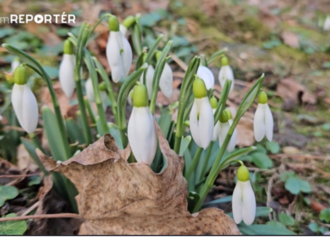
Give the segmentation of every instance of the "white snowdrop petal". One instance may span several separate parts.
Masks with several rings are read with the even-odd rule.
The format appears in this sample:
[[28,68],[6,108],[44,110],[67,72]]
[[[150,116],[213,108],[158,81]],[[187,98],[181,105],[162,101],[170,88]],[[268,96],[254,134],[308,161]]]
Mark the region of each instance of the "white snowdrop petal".
[[222,66],[219,73],[219,79],[218,77],[221,87],[223,88],[225,84],[226,80],[232,80],[232,83],[230,91],[233,89],[234,85],[234,77],[233,72],[230,66],[228,65],[224,66]]
[[11,72],[14,72],[16,68],[20,65],[20,62],[17,60],[13,60],[11,64]]
[[206,149],[208,146],[212,138],[214,124],[214,120],[212,108],[209,101],[208,97],[205,97],[199,100],[201,100],[201,106],[199,118],[199,131],[200,141],[203,148]]
[[119,28],[121,33],[125,36],[126,36],[127,30],[127,28],[123,25],[121,23]]
[[75,88],[74,74],[75,60],[75,55],[65,54],[64,53],[63,57],[59,70],[59,80],[63,91],[68,98],[71,98]]
[[26,132],[30,133],[34,132],[37,126],[38,122],[38,108],[37,101],[33,93],[29,87],[27,86],[29,85],[25,85],[24,89],[22,103],[23,112],[22,113],[23,121],[23,125],[22,127],[24,128]]
[[[236,128],[235,128],[231,138],[230,140],[227,148],[228,152],[232,152],[235,148],[237,139],[237,132]],[[230,120],[228,121],[230,126],[232,125],[232,120]]]
[[107,102],[108,96],[106,92],[105,91],[101,91],[100,94],[100,96],[102,104],[103,110],[106,111],[107,107]]
[[116,32],[112,31],[109,35],[108,44],[107,42],[106,52],[107,58],[111,71],[112,80],[116,83],[119,82],[120,78],[122,77],[123,71],[123,63],[122,58],[120,52],[122,48],[123,50],[123,42],[119,40],[123,39],[122,38],[122,33],[120,32]]
[[24,86],[26,85],[22,85],[14,84],[12,91],[11,97],[11,101],[17,118],[21,126],[22,128],[23,126],[23,103],[23,98]]
[[88,99],[90,102],[94,102],[95,101],[94,94],[93,86],[92,82],[90,78],[88,78],[88,80],[86,82],[85,87],[86,91],[86,95]]
[[166,63],[164,67],[164,69],[160,78],[159,86],[164,95],[168,98],[171,98],[173,90],[173,85],[172,87],[173,81],[173,75],[171,67]]
[[143,72],[140,77],[140,83],[143,84],[144,82],[143,83],[144,77],[144,73],[148,73],[146,75],[146,84],[148,95],[149,100],[151,99],[152,95],[152,84],[154,73],[154,69],[152,65],[149,65],[146,71]]
[[255,218],[256,210],[256,202],[255,195],[252,188],[250,181],[245,181],[247,182],[241,182],[242,184],[243,205],[242,215],[244,223],[247,225],[251,225],[253,222]]
[[214,84],[214,77],[212,73],[209,68],[208,69],[207,67],[200,65],[197,71],[197,76],[203,80],[207,89],[209,89],[213,88]]
[[123,47],[123,51],[122,55],[123,63],[123,75],[121,75],[125,78],[128,76],[132,62],[133,56],[132,49],[128,41],[122,33]]
[[140,145],[136,135],[137,131],[138,132],[136,123],[139,121],[138,110],[138,108],[133,107],[133,108],[128,124],[128,137],[129,143],[135,158],[136,158],[137,161],[141,161],[142,160],[140,152]]
[[220,127],[219,120],[213,128],[212,141],[217,141],[219,138]]
[[265,107],[265,122],[266,132],[266,136],[269,141],[272,141],[273,135],[273,127],[274,125],[273,116],[270,109],[268,104],[266,102]]
[[156,129],[154,123],[154,119],[148,107],[149,113],[148,111],[150,122],[150,135],[149,142],[150,142],[148,151],[148,155],[147,159],[148,164],[151,164],[155,156],[157,148],[157,138]]
[[200,136],[197,116],[198,112],[197,105],[197,101],[200,99],[195,99],[195,100],[192,107],[189,118],[190,126],[190,128],[191,134],[196,144],[200,147],[202,147],[201,141],[200,140]]
[[221,147],[222,146],[225,139],[227,135],[229,128],[230,127],[228,122],[225,123],[221,123],[220,121],[220,125],[219,140],[219,147]]
[[256,112],[254,118],[254,133],[256,141],[261,141],[264,137],[266,132],[265,121],[264,123],[265,117],[265,111],[264,104],[258,104]]
[[243,201],[242,200],[242,195],[241,182],[239,181],[237,181],[232,197],[232,203],[233,217],[236,224],[239,224],[242,220],[243,219],[242,212],[243,212],[242,209],[244,206],[242,206]]

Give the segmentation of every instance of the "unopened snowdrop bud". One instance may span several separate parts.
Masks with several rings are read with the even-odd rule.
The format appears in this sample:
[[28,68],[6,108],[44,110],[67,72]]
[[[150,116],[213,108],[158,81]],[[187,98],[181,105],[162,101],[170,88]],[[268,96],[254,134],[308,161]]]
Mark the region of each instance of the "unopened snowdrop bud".
[[59,79],[61,87],[67,97],[67,98],[71,98],[75,88],[74,72],[76,60],[75,56],[73,53],[73,45],[69,39],[68,39],[64,42],[63,55],[62,62],[61,62],[59,70]]
[[[220,127],[219,121],[217,121],[217,122],[213,129],[212,140],[213,141],[217,141],[219,137]],[[214,96],[210,99],[210,103],[212,108],[213,116],[216,110],[217,105],[217,101],[215,97]]]
[[256,209],[256,201],[255,197],[249,178],[249,172],[247,168],[242,164],[237,171],[237,181],[236,186],[233,193],[232,203],[233,215],[235,222],[238,224],[243,220],[246,225],[251,225],[255,219]]
[[223,58],[222,56],[221,62],[222,66],[219,72],[219,76],[218,77],[221,87],[223,88],[226,82],[226,80],[231,80],[232,82],[230,91],[233,89],[234,85],[234,77],[232,69],[229,65],[228,63],[228,59],[225,55]]
[[109,18],[109,26],[110,32],[106,49],[106,53],[108,62],[110,66],[112,79],[116,84],[122,77],[124,78],[128,75],[132,61],[133,56],[132,54],[132,50],[128,42],[123,33],[119,30],[120,28],[118,20],[114,15]]
[[201,78],[204,82],[208,90],[213,88],[214,86],[214,80],[215,82],[214,76],[210,69],[205,66],[201,65],[200,65],[197,71],[197,76]]
[[[236,145],[237,137],[237,132],[236,128],[235,128],[229,143],[227,149],[229,152],[233,151]],[[232,115],[230,110],[228,109],[225,110],[228,117],[229,128],[231,126],[233,122],[232,119]]]
[[12,62],[11,65],[11,72],[14,72],[16,68],[20,65],[20,62],[18,57],[15,57]]
[[213,132],[214,119],[213,114],[212,108],[209,100],[207,96],[207,90],[205,84],[201,78],[196,78],[193,84],[193,91],[195,98],[190,114],[189,120],[190,122],[190,127],[192,136],[197,145],[205,149],[207,148],[212,138]]
[[[171,98],[173,90],[173,73],[171,68],[166,62],[162,73],[160,79],[159,86],[162,92],[167,98]],[[158,51],[156,53],[156,59],[158,60],[160,57],[162,52]]]
[[102,82],[99,86],[100,92],[100,96],[102,104],[102,106],[104,110],[105,112],[107,108],[107,103],[108,95],[107,95],[105,82]]
[[256,112],[254,118],[254,133],[256,141],[260,141],[266,136],[269,141],[271,141],[273,137],[273,117],[271,111],[267,102],[268,100],[267,94],[263,91],[261,91],[258,98],[258,104]]
[[138,85],[134,87],[133,96],[133,108],[131,116],[129,120],[128,127],[128,139],[133,153],[137,161],[140,162],[146,163],[150,165],[152,162],[156,153],[157,145],[157,140],[155,127],[154,120],[149,108],[148,103],[148,95],[146,86],[142,85]]
[[[220,116],[219,123],[219,146],[221,147],[223,144],[229,130],[230,126],[228,121],[229,119],[226,111],[223,111]],[[228,144],[227,146],[227,151],[228,149]]]
[[[148,99],[150,100],[152,96],[152,86],[154,73],[155,71],[152,65],[148,65],[147,71],[146,69],[141,75],[140,77],[140,81],[143,85],[144,84],[144,80],[146,81],[145,84],[147,88],[148,94]],[[145,61],[147,55],[146,52],[143,56],[143,61]]]
[[14,73],[14,84],[11,97],[12,104],[18,120],[21,126],[25,131],[29,133],[33,133],[37,127],[38,119],[38,107],[36,98],[27,84],[27,78],[26,69],[23,65],[19,65],[16,69]]

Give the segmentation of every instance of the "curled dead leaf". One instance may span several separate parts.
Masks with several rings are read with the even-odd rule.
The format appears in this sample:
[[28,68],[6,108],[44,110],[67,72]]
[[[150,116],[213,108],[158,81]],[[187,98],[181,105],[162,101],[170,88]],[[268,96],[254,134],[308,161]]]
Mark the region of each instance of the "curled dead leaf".
[[292,101],[296,104],[301,104],[301,103],[314,105],[315,103],[316,105],[316,99],[314,95],[309,92],[308,91],[305,86],[302,85],[298,83],[294,80],[289,78],[285,78],[280,81],[277,86],[277,94],[285,101]]
[[76,197],[81,218],[83,222],[79,234],[84,235],[164,235],[236,235],[240,233],[234,221],[221,210],[214,208],[205,209],[192,215],[187,210],[187,183],[182,174],[184,164],[183,159],[171,150],[158,125],[157,130],[160,148],[167,162],[167,167],[159,174],[155,174],[147,164],[139,163],[128,164],[126,160],[128,151],[120,151],[111,135],[106,135],[74,157],[62,163],[56,164],[56,162],[38,151],[39,156],[44,164],[49,168],[62,173],[74,183],[80,194]]

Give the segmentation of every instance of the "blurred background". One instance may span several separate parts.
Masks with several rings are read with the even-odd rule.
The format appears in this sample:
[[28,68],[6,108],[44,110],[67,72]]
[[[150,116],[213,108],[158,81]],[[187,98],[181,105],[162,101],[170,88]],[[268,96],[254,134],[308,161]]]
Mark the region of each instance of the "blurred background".
[[[75,14],[76,24],[37,24],[33,22],[26,24],[12,24],[0,23],[0,42],[12,45],[29,53],[42,64],[54,82],[64,115],[76,118],[77,102],[65,98],[58,85],[58,68],[62,53],[63,42],[66,38],[68,32],[77,33],[82,22],[95,23],[102,14],[109,12],[118,16],[121,21],[129,15],[141,14],[140,24],[142,25],[145,45],[153,44],[159,32],[165,35],[164,44],[169,38],[173,40],[170,64],[174,72],[174,93],[172,99],[167,99],[159,93],[158,104],[167,105],[178,100],[179,90],[187,64],[193,56],[204,54],[208,57],[217,50],[227,47],[229,60],[235,76],[235,89],[229,96],[228,106],[235,112],[244,95],[255,80],[265,73],[264,90],[267,91],[275,122],[274,141],[255,144],[253,129],[253,120],[256,104],[247,112],[238,125],[238,146],[243,147],[257,145],[257,150],[242,159],[256,169],[252,173],[258,205],[271,207],[274,211],[259,222],[276,220],[295,233],[308,235],[319,234],[329,234],[330,222],[330,182],[330,111],[330,0],[250,0],[246,1],[240,0],[189,0],[98,1],[28,1],[0,0],[0,18],[15,14]],[[34,172],[37,167],[18,140],[12,140],[5,132],[15,130],[8,127],[9,120],[5,117],[1,122],[2,126],[0,141],[0,156],[14,164],[20,171],[27,170]],[[105,51],[109,31],[105,21],[96,30],[94,40],[89,45],[89,49],[109,72]],[[232,194],[234,186],[234,171],[229,169],[221,173],[209,200],[219,199]],[[6,76],[5,72],[10,72],[10,66],[14,57],[0,47],[0,110],[6,106]],[[38,75],[31,75],[34,85],[34,91],[41,103],[51,105],[49,94]],[[24,200],[11,202],[10,209],[23,207],[29,197],[35,196],[36,192],[34,188],[40,181],[24,187],[30,193],[24,195]],[[221,88],[217,78],[221,65],[220,60],[209,66],[216,78],[215,94],[219,96]],[[8,174],[8,166],[1,160],[0,174]],[[220,203],[216,206],[230,211],[231,203]],[[0,206],[2,216],[7,210]],[[0,184],[9,183],[4,179],[0,179]],[[111,119],[111,108],[107,116]],[[42,138],[42,129],[38,131]]]

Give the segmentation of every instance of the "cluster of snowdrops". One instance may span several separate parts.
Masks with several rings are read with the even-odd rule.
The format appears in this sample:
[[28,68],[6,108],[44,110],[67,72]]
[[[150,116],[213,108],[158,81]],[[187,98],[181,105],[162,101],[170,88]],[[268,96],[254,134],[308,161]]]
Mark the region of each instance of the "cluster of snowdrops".
[[[143,39],[138,16],[126,18],[121,25],[115,16],[107,14],[93,27],[84,22],[77,37],[70,33],[68,38],[64,43],[63,55],[59,70],[59,81],[66,96],[70,99],[76,90],[82,121],[83,134],[86,138],[87,145],[92,142],[89,122],[87,120],[87,112],[91,118],[96,116],[97,134],[102,135],[108,132],[109,124],[104,116],[107,106],[111,106],[118,129],[121,135],[121,141],[124,147],[129,143],[132,151],[134,161],[151,165],[157,152],[157,138],[154,119],[157,93],[159,88],[168,99],[172,96],[173,86],[173,72],[167,61],[172,42],[168,41],[163,47],[162,51],[157,49],[164,36],[159,36],[152,48],[143,47]],[[190,165],[186,164],[185,176],[188,181],[195,169],[200,157],[201,152],[209,147],[211,142],[219,142],[220,149],[210,170],[204,170],[205,180],[202,182],[198,200],[193,207],[193,212],[199,211],[207,194],[211,189],[218,174],[221,170],[232,164],[240,164],[237,173],[237,184],[234,190],[232,204],[234,221],[239,224],[243,219],[245,224],[251,225],[255,219],[256,207],[256,200],[250,181],[248,168],[237,158],[252,150],[235,149],[237,133],[236,126],[240,118],[251,105],[257,97],[258,105],[254,118],[254,131],[256,140],[261,141],[265,136],[271,142],[273,134],[273,117],[267,102],[267,94],[261,90],[263,75],[251,88],[241,103],[234,119],[229,109],[226,109],[226,101],[229,93],[234,87],[234,76],[225,54],[226,48],[213,54],[208,60],[203,56],[195,56],[190,62],[181,86],[179,101],[174,105],[178,114],[173,133],[175,139],[173,148],[178,154],[182,153],[180,144],[186,133],[186,126],[190,126],[190,133],[193,140],[199,147]],[[2,44],[5,48],[27,62],[21,64],[16,60],[12,62],[13,77],[14,83],[11,95],[12,105],[21,126],[28,134],[34,133],[39,121],[38,104],[36,98],[27,83],[27,67],[33,69],[43,77],[50,91],[60,131],[58,135],[67,140],[65,133],[65,127],[61,126],[62,118],[56,97],[50,80],[37,62],[27,54],[7,44]],[[96,58],[91,56],[86,47],[95,27],[107,17],[110,31],[106,51],[106,55],[111,71],[111,79],[113,83],[122,83],[117,100],[112,89],[110,78]],[[221,95],[219,99],[213,96],[214,76],[207,66],[217,59],[221,59],[222,66],[218,76],[222,89]],[[136,55],[135,70],[129,75],[133,59],[133,50],[127,38],[130,34]],[[81,80],[83,60],[87,66],[89,78],[84,82],[85,90]],[[127,102],[134,106],[126,127],[125,116]],[[97,115],[87,106],[91,102],[95,102],[97,106]],[[231,154],[226,160],[222,159],[226,149]],[[104,81],[99,83],[98,74]]]

